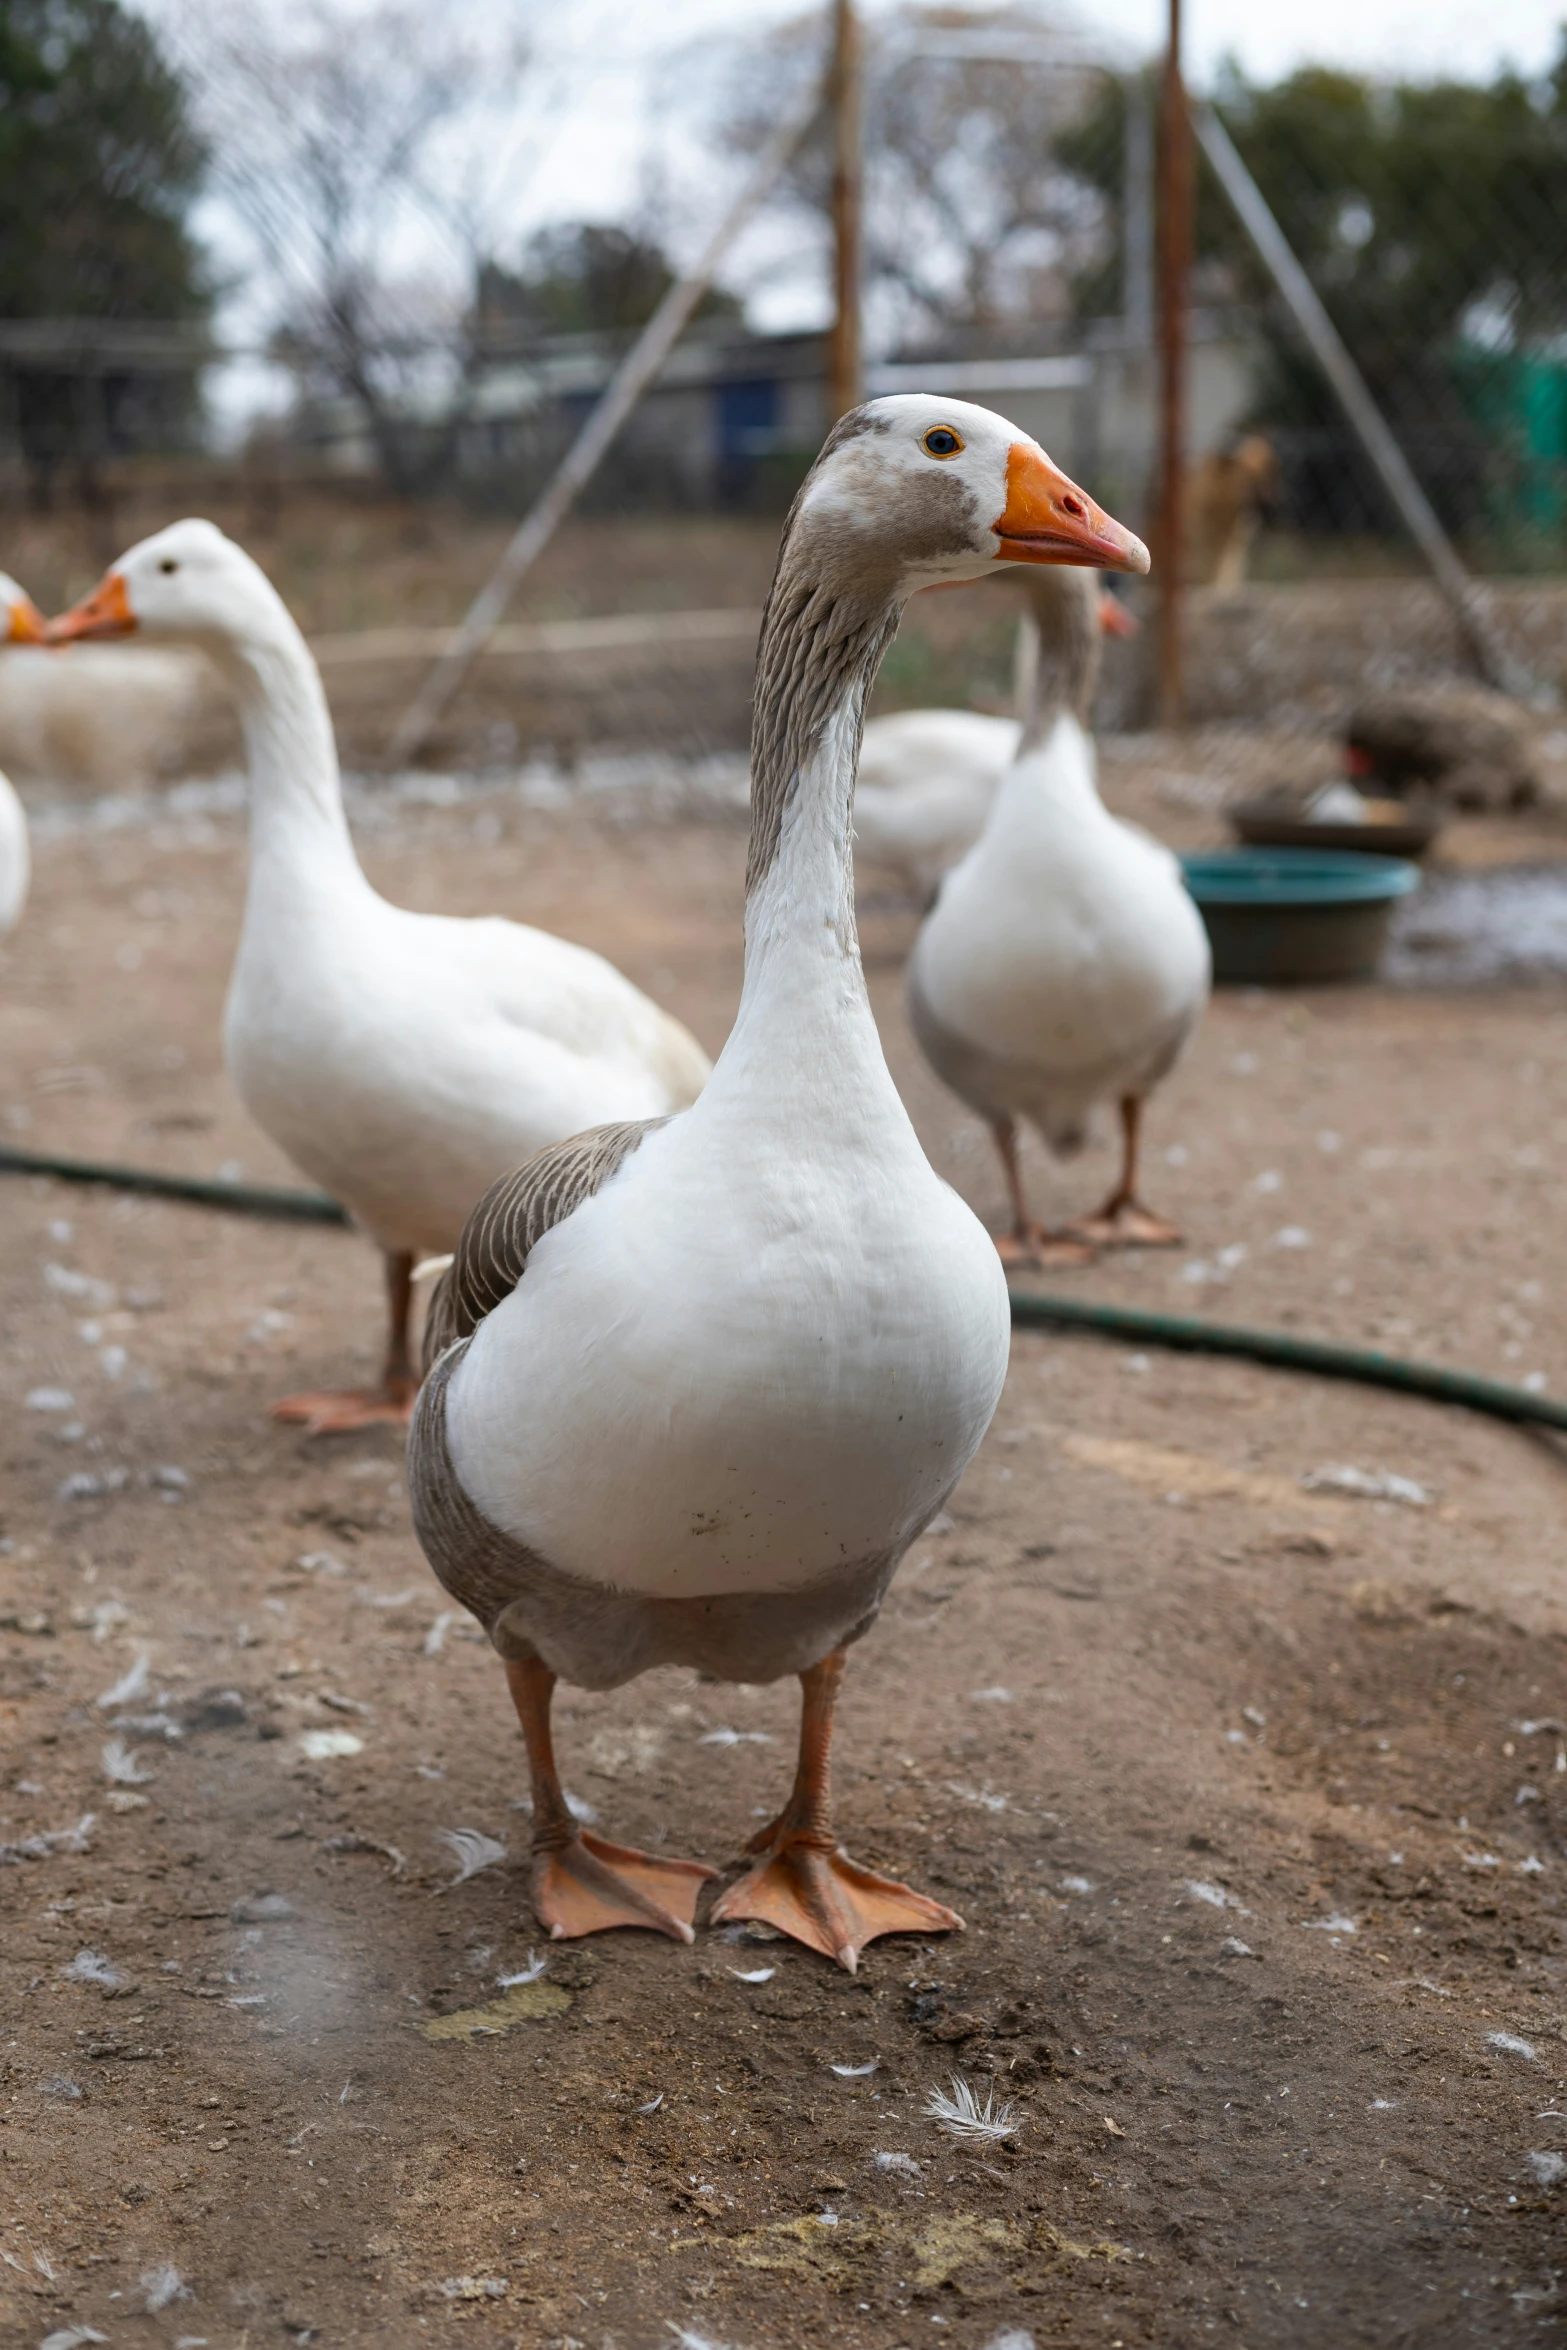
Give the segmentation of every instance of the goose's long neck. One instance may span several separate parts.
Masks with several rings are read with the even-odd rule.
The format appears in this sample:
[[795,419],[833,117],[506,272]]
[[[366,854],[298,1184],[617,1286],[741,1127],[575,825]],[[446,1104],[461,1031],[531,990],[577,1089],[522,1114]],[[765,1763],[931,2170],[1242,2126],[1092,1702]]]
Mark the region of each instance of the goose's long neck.
[[852,1083],[854,1069],[885,1071],[860,961],[853,895],[852,804],[866,700],[883,653],[901,618],[902,602],[891,581],[833,595],[790,580],[782,568],[764,622],[759,654],[752,752],[752,816],[745,923],[745,979],[734,1034],[723,1058],[767,1064],[773,1083],[823,1078],[827,1054],[837,1077]]
[[346,880],[363,885],[344,813],[333,730],[319,674],[305,644],[288,623],[271,633],[217,647],[216,656],[234,694],[246,743],[251,793],[251,900],[275,886],[341,887]]
[[1092,573],[1066,567],[1050,567],[1029,580],[1029,604],[1035,631],[1035,651],[1020,713],[1023,729],[1018,752],[1025,755],[1048,739],[1063,713],[1070,713],[1086,728],[1098,675],[1101,650],[1098,582]]

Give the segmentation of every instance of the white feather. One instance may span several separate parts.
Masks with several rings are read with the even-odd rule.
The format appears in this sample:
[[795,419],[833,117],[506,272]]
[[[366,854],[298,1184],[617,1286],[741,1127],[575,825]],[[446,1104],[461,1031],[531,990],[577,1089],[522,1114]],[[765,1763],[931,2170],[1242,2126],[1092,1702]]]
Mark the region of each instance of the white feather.
[[148,1783],[155,1775],[152,1771],[142,1769],[134,1753],[123,1739],[116,1738],[107,1742],[102,1749],[102,1766],[105,1779],[115,1784],[133,1786]]
[[178,2301],[192,2298],[191,2290],[179,2271],[171,2262],[163,2262],[141,2274],[139,2281],[147,2311],[156,2313]]
[[1013,2103],[996,2101],[994,2088],[987,2088],[982,2102],[967,2081],[955,2073],[951,2078],[951,2091],[931,2090],[924,2107],[925,2113],[952,2136],[965,2143],[994,2144],[1016,2135],[1021,2126]]
[[150,1652],[144,1648],[139,1653],[135,1662],[115,1684],[96,1700],[99,1709],[113,1710],[134,1704],[146,1695],[150,1686]]
[[505,1860],[507,1856],[507,1845],[478,1830],[441,1828],[434,1831],[435,1840],[446,1847],[458,1864],[458,1873],[443,1890],[449,1890],[478,1873]]

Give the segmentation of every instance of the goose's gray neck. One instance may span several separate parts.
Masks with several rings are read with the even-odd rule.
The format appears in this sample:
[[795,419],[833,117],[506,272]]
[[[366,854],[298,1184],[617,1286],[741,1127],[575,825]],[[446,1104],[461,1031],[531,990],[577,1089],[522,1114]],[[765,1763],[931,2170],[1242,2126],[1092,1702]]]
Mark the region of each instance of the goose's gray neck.
[[895,573],[844,550],[828,533],[786,536],[764,620],[758,655],[752,746],[752,824],[747,876],[745,981],[734,1031],[721,1059],[718,1083],[755,1083],[781,1104],[819,1090],[829,1065],[833,1092],[874,1088],[885,1074],[861,968],[853,899],[852,806],[866,700],[881,660],[900,619],[905,594]]
[[1047,566],[1031,572],[1024,583],[1036,644],[1019,715],[1022,721],[1021,753],[1035,748],[1049,736],[1063,711],[1087,725],[1099,671],[1102,641],[1099,616],[1100,586],[1095,572],[1064,566]]

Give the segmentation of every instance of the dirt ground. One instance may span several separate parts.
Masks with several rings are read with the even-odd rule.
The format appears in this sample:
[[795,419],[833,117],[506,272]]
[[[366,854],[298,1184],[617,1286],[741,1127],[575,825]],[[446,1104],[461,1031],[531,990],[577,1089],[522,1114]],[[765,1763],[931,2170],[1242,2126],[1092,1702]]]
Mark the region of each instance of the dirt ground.
[[[375,1264],[359,1239],[12,1177],[0,1185],[4,1483],[0,1601],[0,2339],[261,2350],[271,2342],[620,2350],[996,2344],[1495,2345],[1558,2338],[1567,2144],[1567,1591],[1560,1574],[1564,1458],[1548,1439],[1381,1392],[1069,1337],[1018,1335],[1003,1407],[944,1524],[919,1545],[849,1671],[839,1748],[839,1820],[851,1850],[959,1907],[963,1935],[874,1944],[854,1981],[785,1942],[612,1934],[557,1952],[531,1981],[520,1747],[496,1661],[436,1588],[413,1542],[395,1440],[309,1441],[266,1417],[275,1393],[364,1374],[378,1339]],[[1567,1387],[1558,1247],[1567,1125],[1567,1015],[1552,993],[1424,997],[1368,990],[1222,998],[1152,1118],[1151,1194],[1188,1232],[1184,1249],[1052,1277],[1081,1294],[1308,1329]],[[239,820],[164,806],[118,832],[82,824],[40,842],[36,896],[0,972],[1,1134],[27,1146],[288,1180],[222,1077],[217,1021],[244,873]],[[592,824],[497,796],[404,811],[363,838],[373,879],[409,904],[532,917],[607,951],[718,1047],[737,995],[743,839],[737,824]],[[568,1782],[615,1836],[732,1864],[790,1772],[796,1696],[662,1671],[608,1697],[562,1691],[558,1726]],[[1001,1193],[983,1136],[919,1065],[898,1002],[912,913],[870,886],[862,926],[888,1056],[935,1161],[994,1223]],[[1016,2108],[1013,2137],[961,2145],[923,2110],[954,2073]],[[1151,769],[1110,761],[1110,797],[1177,833],[1200,819]],[[1103,1148],[1074,1167],[1030,1166],[1048,1212],[1091,1203],[1110,1165]],[[1332,1464],[1412,1481],[1404,1500],[1302,1485]],[[449,1830],[508,1848],[461,1883]]]

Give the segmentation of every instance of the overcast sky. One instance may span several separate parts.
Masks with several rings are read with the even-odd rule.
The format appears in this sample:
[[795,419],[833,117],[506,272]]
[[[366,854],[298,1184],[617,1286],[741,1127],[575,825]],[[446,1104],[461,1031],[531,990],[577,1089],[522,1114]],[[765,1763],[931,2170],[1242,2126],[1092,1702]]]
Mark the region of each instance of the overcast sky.
[[[799,0],[663,0],[657,9],[628,8],[622,0],[566,0],[544,36],[544,46],[574,71],[579,87],[558,116],[547,163],[529,193],[529,210],[561,216],[612,212],[616,199],[634,201],[650,144],[658,142],[658,94],[668,97],[668,56],[800,13]],[[1302,62],[1329,60],[1377,72],[1487,76],[1503,64],[1538,72],[1555,54],[1565,0],[1259,0],[1187,0],[1189,69],[1195,81],[1207,81],[1229,54],[1254,78],[1274,78]],[[1146,56],[1163,42],[1164,0],[1095,0],[1070,11],[1117,52]]]
[[[534,68],[525,78],[515,162],[505,169],[505,251],[519,248],[529,230],[550,219],[614,219],[636,213],[653,190],[672,246],[682,256],[700,242],[725,178],[702,137],[704,90],[717,88],[709,69],[740,39],[802,13],[800,0],[661,0],[657,8],[628,5],[628,0],[558,0],[551,6],[518,6],[518,0],[449,0],[459,15],[470,11],[493,24],[528,22],[536,40]],[[1537,73],[1554,57],[1567,0],[1186,0],[1188,70],[1195,85],[1206,84],[1229,55],[1253,78],[1271,79],[1308,60],[1405,75],[1487,76],[1505,65]],[[756,322],[774,328],[813,324],[826,312],[825,271],[809,251],[779,272],[780,230],[756,230],[728,275],[752,294]],[[1156,51],[1163,40],[1165,0],[1059,0],[1056,9],[1103,42],[1109,60],[1128,62]],[[282,379],[263,392],[271,371],[242,365],[219,396],[231,414],[282,399]],[[218,208],[209,207],[203,224],[228,276],[245,251]],[[224,306],[227,332],[248,337],[264,324],[242,292]],[[191,5],[193,0],[134,0],[155,22]],[[367,0],[318,0],[323,8],[352,17]],[[272,8],[311,7],[313,0],[269,0]],[[887,0],[865,0],[867,17],[879,15]],[[477,135],[495,137],[494,115]]]

